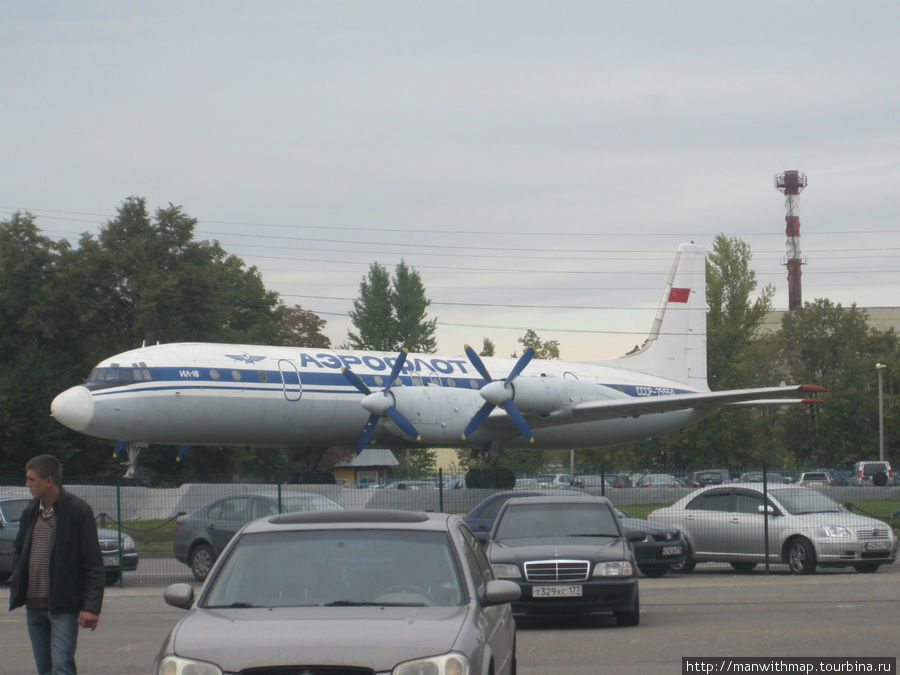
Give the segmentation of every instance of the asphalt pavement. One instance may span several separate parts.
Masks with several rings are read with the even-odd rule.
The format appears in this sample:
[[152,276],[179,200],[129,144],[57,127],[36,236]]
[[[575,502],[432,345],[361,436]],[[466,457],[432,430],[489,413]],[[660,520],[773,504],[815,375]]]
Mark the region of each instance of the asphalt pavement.
[[[619,628],[611,618],[519,621],[518,652],[519,675],[555,674],[590,675],[603,671],[640,675],[676,675],[682,672],[682,656],[768,656],[777,657],[822,656],[844,657],[900,655],[900,631],[898,625],[900,602],[900,566],[884,566],[876,574],[859,574],[852,570],[823,570],[811,576],[793,576],[782,566],[775,566],[768,576],[761,570],[739,575],[725,565],[702,565],[695,573],[640,580],[642,615],[639,627]],[[163,603],[163,585],[129,586],[126,575],[126,587],[108,587],[99,629],[80,633],[78,652],[79,671],[91,675],[149,673],[153,658],[168,630],[184,612]],[[0,671],[5,675],[22,675],[34,673],[23,609],[0,616]],[[8,600],[8,587],[0,587],[0,597]]]

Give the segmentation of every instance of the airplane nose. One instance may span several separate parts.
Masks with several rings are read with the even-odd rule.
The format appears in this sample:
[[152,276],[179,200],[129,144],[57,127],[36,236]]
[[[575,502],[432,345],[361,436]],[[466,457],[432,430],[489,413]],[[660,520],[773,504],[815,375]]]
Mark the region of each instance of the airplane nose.
[[76,431],[84,431],[91,422],[93,415],[93,402],[90,391],[83,386],[74,386],[56,396],[51,404],[51,416],[62,424]]

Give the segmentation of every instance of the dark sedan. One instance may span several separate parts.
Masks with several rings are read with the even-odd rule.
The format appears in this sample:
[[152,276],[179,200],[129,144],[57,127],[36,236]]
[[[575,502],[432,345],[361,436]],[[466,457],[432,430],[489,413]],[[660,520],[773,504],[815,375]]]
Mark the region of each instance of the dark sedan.
[[328,498],[314,493],[294,493],[283,496],[280,505],[277,499],[267,495],[243,494],[228,496],[213,501],[190,514],[179,517],[176,521],[173,542],[173,551],[176,559],[189,566],[194,577],[201,582],[205,579],[218,556],[234,535],[242,526],[254,519],[285,512],[325,511],[343,509],[340,505]]
[[[679,530],[671,527],[662,527],[644,520],[632,518],[623,512],[616,510],[629,538],[633,543],[637,565],[644,575],[650,577],[660,577],[667,573],[673,566],[682,562],[686,548]],[[564,495],[574,496],[585,495],[578,491],[519,491],[500,492],[489,495],[463,518],[482,543],[486,543],[495,520],[502,506],[510,499],[520,497],[548,497]]]
[[[102,553],[107,583],[114,583],[120,580],[123,571],[132,571],[137,569],[139,558],[134,539],[127,534],[121,533],[122,555],[119,554],[119,531],[98,527],[98,537]],[[0,580],[8,579],[12,571],[13,546],[19,529],[19,520],[25,508],[34,500],[30,497],[12,497],[0,499]]]
[[522,592],[520,599],[513,602],[513,613],[545,615],[565,615],[613,612],[619,626],[636,626],[640,620],[638,573],[633,550],[612,505],[606,498],[586,496],[519,497],[508,500],[500,511],[490,535],[486,550],[496,578],[516,581]]

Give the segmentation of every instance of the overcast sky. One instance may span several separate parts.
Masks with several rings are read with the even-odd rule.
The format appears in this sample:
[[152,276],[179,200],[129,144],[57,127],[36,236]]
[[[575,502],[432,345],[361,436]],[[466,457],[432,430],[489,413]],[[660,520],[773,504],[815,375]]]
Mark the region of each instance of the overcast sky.
[[197,239],[212,239],[260,270],[267,287],[327,320],[326,332],[335,345],[346,340],[352,302],[373,260],[392,269],[402,258],[421,274],[436,319],[440,352],[457,353],[489,336],[506,356],[528,327],[560,343],[563,359],[616,356],[645,339],[678,243],[689,240],[708,247],[719,232],[749,242],[759,282],[776,286],[775,307],[787,308],[784,197],[773,187],[775,173],[799,168],[810,183],[800,198],[803,297],[868,307],[900,305],[900,2],[525,2],[260,2],[4,2],[0,7],[0,220],[29,209],[46,235],[75,241],[80,232],[96,233],[128,195],[146,196],[152,208],[176,204],[198,220]]

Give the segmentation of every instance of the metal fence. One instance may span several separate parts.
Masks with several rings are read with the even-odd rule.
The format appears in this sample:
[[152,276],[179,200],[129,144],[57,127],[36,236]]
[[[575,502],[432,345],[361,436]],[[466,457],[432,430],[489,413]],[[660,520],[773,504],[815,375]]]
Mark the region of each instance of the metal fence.
[[[331,503],[345,509],[389,509],[466,514],[500,488],[466,488],[463,478],[439,475],[431,479],[394,480],[382,486],[361,488],[343,484],[223,483],[188,483],[169,488],[157,488],[93,484],[90,479],[68,479],[66,489],[86,500],[94,510],[99,525],[135,539],[139,558],[137,570],[125,572],[119,583],[126,585],[162,585],[179,581],[194,581],[190,568],[176,559],[174,544],[179,516],[206,512],[211,504],[226,497],[260,498],[266,506],[245,510],[242,519],[266,515],[266,507],[276,511],[293,510],[291,504],[300,499],[319,498],[320,504]],[[677,486],[641,483],[640,474],[618,472],[607,475],[575,477],[573,482],[567,474],[544,474],[518,477],[513,490],[577,491],[593,495],[604,495],[628,515],[641,519],[650,511],[672,504],[696,489],[688,475],[681,476]],[[842,505],[849,505],[852,512],[877,518],[896,530],[900,524],[900,487],[892,484],[887,486],[820,486],[815,488]],[[30,496],[24,487],[6,482],[0,488],[0,498]],[[739,474],[735,472],[727,480],[734,481]]]

